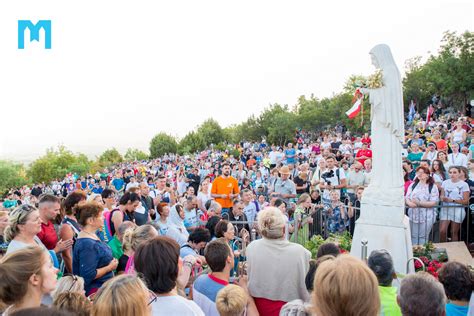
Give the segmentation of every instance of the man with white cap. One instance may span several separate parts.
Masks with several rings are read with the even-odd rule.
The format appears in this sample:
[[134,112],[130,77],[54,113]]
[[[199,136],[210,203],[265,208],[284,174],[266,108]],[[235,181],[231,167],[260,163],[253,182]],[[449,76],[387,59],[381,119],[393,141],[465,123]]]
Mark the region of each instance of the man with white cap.
[[428,147],[424,153],[422,157],[422,160],[429,160],[431,164],[435,159],[437,159],[438,152],[436,149],[436,145],[434,142],[430,142],[429,144],[428,142]]

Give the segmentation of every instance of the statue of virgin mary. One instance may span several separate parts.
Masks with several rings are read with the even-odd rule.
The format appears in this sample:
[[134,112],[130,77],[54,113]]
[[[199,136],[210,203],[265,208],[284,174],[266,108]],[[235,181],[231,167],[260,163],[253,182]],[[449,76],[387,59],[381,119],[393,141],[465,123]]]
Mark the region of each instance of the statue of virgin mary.
[[373,65],[382,71],[382,76],[383,86],[375,89],[369,89],[365,88],[361,89],[362,94],[368,94],[371,107],[371,133],[373,156],[371,177],[371,181],[367,190],[364,194],[373,197],[376,195],[380,198],[389,194],[392,201],[396,200],[399,205],[400,195],[403,200],[403,180],[402,157],[401,152],[404,135],[403,103],[402,92],[401,79],[399,71],[396,65],[389,47],[383,43],[374,47],[370,52]]

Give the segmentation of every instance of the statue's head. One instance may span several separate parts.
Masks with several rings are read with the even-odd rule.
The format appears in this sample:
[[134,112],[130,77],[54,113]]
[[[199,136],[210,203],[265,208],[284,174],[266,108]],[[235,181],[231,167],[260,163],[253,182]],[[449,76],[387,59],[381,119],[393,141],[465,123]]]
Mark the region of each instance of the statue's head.
[[395,63],[390,49],[388,45],[384,44],[379,44],[372,48],[370,52],[372,63],[376,68],[378,68],[382,69],[389,65],[395,65]]

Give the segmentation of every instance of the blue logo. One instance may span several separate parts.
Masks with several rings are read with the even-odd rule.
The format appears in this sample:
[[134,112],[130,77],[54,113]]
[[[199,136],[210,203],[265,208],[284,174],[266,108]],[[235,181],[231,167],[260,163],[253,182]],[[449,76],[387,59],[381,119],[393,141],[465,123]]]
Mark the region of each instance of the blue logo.
[[45,49],[51,49],[51,20],[39,20],[38,23],[34,24],[29,20],[18,20],[18,49],[24,49],[24,34],[27,27],[30,32],[30,42],[35,40],[39,42],[40,40],[40,33],[41,27],[44,31],[45,35]]

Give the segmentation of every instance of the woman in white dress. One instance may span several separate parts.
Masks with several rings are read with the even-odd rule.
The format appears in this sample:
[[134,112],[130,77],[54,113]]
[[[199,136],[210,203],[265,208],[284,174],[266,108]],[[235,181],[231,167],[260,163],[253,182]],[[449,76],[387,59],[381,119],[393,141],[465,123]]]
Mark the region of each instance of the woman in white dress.
[[206,215],[207,211],[205,207],[206,202],[210,199],[211,199],[209,187],[210,185],[210,177],[206,176],[203,180],[200,186],[200,187],[199,191],[197,195],[198,205],[199,209]]
[[436,220],[436,213],[433,207],[439,203],[439,194],[438,187],[435,183],[430,171],[427,167],[419,166],[416,171],[417,176],[415,180],[409,187],[405,198],[408,208],[408,215],[410,219],[412,245],[424,245],[429,239],[429,235],[433,225]]
[[442,161],[438,159],[435,159],[432,164],[431,170],[433,179],[435,183],[438,187],[439,191],[441,191],[441,188],[442,182],[446,180],[447,176],[446,170]]
[[458,121],[457,120],[455,129],[452,131],[451,136],[451,141],[454,143],[456,143],[462,147],[461,145],[466,141],[467,135],[466,130],[461,126],[463,125],[462,121]]
[[[452,206],[448,208],[442,208],[440,214],[440,242],[445,242],[447,239],[448,226],[451,225],[451,241],[459,241],[459,232],[461,224],[463,221],[466,214],[465,208],[462,205],[468,204],[470,191],[469,186],[461,177],[461,169],[457,166],[451,166],[449,169],[449,175],[450,179],[446,180],[442,183],[441,200],[443,201],[443,205]],[[452,207],[454,206],[460,206],[458,207]]]

